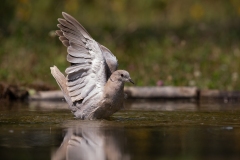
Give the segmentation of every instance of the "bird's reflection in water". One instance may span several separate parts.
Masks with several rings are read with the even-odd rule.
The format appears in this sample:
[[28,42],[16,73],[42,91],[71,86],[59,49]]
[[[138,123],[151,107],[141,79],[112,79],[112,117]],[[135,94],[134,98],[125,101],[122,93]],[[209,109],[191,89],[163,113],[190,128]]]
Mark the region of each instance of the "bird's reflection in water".
[[[128,155],[126,151],[127,150],[124,146],[126,141],[124,135],[124,128],[115,128],[103,126],[95,123],[94,125],[81,124],[81,125],[77,124],[71,125],[72,127],[67,128],[67,131],[61,145],[52,155],[52,160],[96,160],[126,160],[130,159],[129,153]],[[88,123],[94,123],[93,121]]]

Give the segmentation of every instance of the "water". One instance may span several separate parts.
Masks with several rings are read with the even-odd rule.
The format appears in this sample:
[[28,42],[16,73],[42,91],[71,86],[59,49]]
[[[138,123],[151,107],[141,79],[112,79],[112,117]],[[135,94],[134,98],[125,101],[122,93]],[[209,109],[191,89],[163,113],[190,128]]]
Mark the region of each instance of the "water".
[[132,159],[142,160],[149,159],[240,159],[240,104],[236,103],[227,104],[223,103],[202,103],[198,104],[191,102],[173,102],[151,101],[140,100],[136,101],[127,101],[125,110],[120,111],[107,120],[89,121],[83,121],[74,119],[70,111],[66,109],[67,105],[61,102],[41,102],[0,104],[0,158],[6,160],[11,159],[57,159],[92,159],[121,159],[125,160]]

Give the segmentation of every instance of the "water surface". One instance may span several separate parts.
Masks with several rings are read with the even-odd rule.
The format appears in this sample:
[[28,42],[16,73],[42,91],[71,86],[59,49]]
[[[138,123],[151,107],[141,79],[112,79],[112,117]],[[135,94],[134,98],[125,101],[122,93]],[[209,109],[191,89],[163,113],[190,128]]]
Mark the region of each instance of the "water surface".
[[125,109],[115,114],[107,120],[89,121],[83,121],[75,119],[64,102],[41,102],[1,104],[0,109],[0,151],[1,159],[87,159],[138,159],[236,159],[240,159],[240,104],[236,103],[227,104],[223,103],[206,103],[184,102],[162,101],[128,100]]

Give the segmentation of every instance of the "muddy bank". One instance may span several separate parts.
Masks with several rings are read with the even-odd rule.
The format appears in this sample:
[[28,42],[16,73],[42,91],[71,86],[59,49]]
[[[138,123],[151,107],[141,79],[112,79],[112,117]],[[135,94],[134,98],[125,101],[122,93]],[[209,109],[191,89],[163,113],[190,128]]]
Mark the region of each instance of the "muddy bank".
[[26,85],[10,84],[4,82],[0,82],[0,100],[26,100],[28,99],[30,94],[34,94],[35,92],[42,91],[49,91],[55,89],[55,88],[45,84],[41,82],[37,82],[29,85],[27,87]]
[[7,83],[0,82],[0,100],[22,100],[27,99],[29,94],[27,90],[23,87],[17,85],[11,84],[5,84]]

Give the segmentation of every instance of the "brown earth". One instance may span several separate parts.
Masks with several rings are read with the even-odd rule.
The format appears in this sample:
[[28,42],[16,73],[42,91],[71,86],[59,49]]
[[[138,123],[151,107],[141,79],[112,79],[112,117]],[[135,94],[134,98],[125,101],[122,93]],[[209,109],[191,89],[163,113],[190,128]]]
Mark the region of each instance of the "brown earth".
[[46,84],[45,85],[42,81],[41,83],[39,82],[34,83],[27,86],[15,84],[8,84],[4,82],[0,82],[0,100],[24,100],[28,98],[29,94],[29,90],[42,91],[47,91],[55,89],[55,88]]

